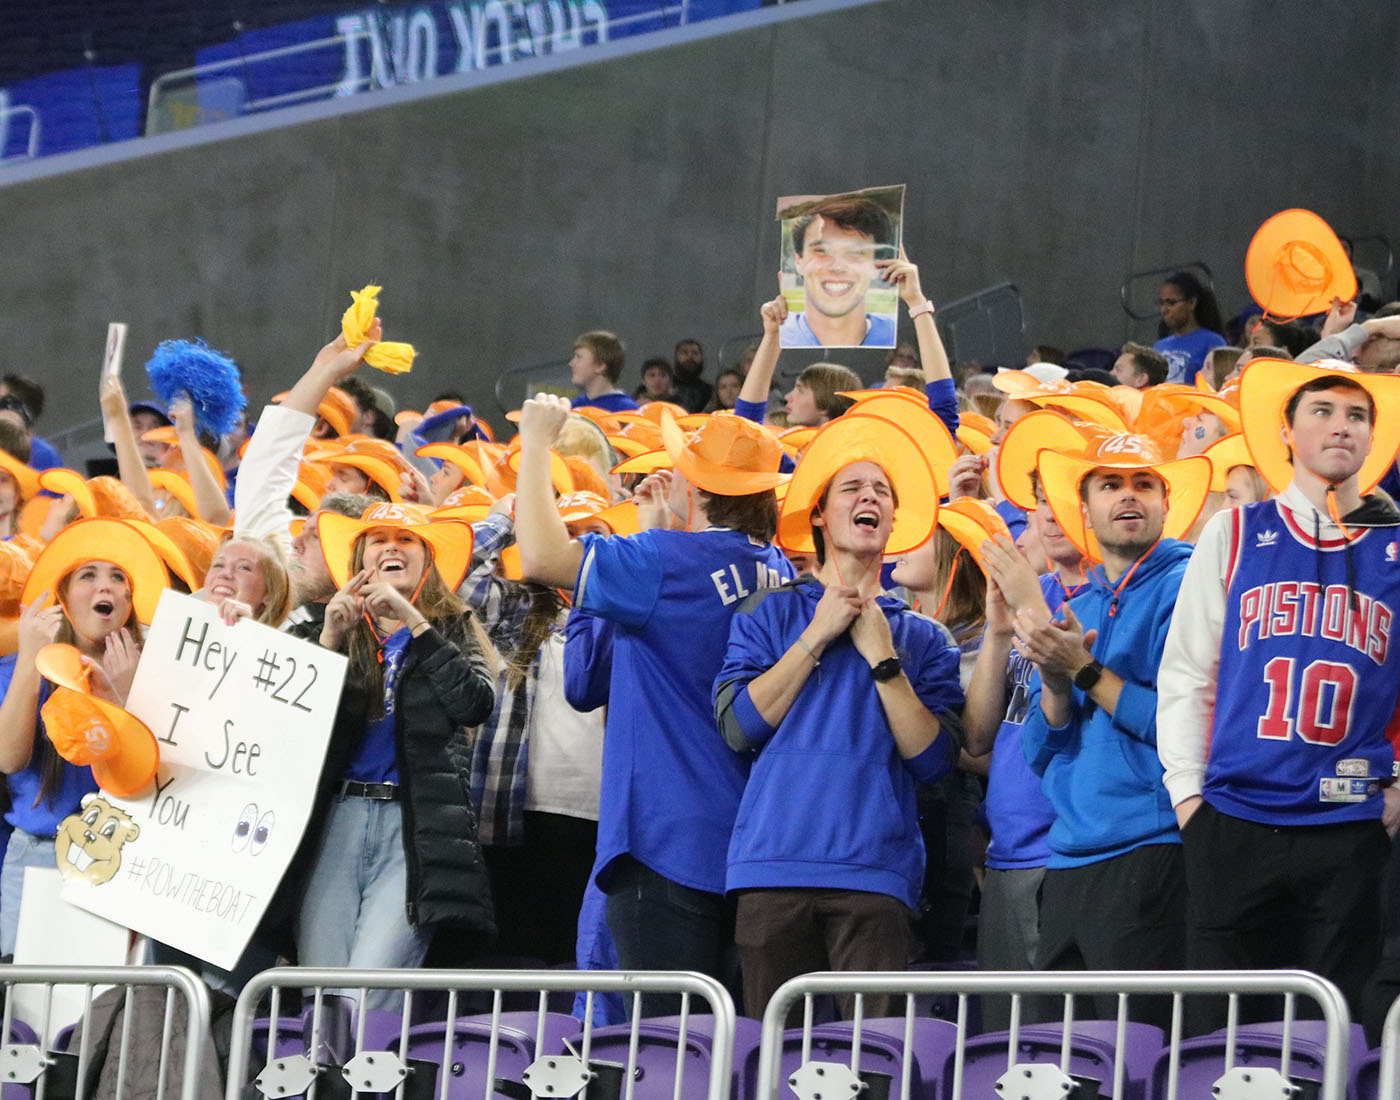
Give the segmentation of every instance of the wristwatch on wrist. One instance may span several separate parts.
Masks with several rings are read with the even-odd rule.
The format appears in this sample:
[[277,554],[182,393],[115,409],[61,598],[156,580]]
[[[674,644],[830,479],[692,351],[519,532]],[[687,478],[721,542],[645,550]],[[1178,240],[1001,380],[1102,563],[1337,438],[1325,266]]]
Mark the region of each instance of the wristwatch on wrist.
[[1082,667],[1073,677],[1073,684],[1085,692],[1091,691],[1101,677],[1104,671],[1104,666],[1096,659],[1092,659],[1090,663]]
[[903,671],[901,663],[898,657],[890,657],[870,666],[872,678],[877,682],[887,682],[900,675]]

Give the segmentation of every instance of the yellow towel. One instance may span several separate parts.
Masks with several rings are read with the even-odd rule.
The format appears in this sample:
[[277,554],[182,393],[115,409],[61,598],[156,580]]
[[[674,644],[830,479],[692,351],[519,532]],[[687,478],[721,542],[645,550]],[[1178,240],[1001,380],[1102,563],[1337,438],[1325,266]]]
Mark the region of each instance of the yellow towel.
[[[360,291],[352,291],[353,304],[344,313],[342,319],[342,330],[347,343],[352,348],[365,341],[378,309],[378,296],[382,288],[375,285],[368,285]],[[412,345],[405,343],[380,341],[365,355],[365,362],[379,370],[394,374],[409,372],[416,354]]]

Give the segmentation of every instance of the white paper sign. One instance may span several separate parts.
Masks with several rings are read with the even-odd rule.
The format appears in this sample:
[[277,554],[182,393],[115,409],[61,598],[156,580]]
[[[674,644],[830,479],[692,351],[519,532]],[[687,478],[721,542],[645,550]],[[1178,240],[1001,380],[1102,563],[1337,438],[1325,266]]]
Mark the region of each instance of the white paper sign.
[[[166,590],[149,631],[126,707],[157,735],[161,760],[154,782],[136,797],[120,798],[104,794],[95,849],[117,865],[102,873],[67,879],[64,900],[226,969],[236,963],[280,882],[308,824],[346,669],[345,657],[247,619],[227,628],[209,603]],[[60,826],[57,844],[82,847],[82,829],[64,830],[71,817]],[[69,863],[92,869],[91,854],[75,850]]]

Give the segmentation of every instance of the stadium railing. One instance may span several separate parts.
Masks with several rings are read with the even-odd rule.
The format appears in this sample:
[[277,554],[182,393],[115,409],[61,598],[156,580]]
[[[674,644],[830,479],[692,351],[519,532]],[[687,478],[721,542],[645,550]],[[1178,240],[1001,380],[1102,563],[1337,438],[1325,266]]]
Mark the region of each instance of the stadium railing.
[[[20,1093],[35,1100],[86,1099],[99,1091],[115,1100],[130,1100],[138,1094],[160,1100],[198,1100],[210,1030],[210,1003],[207,988],[191,971],[179,967],[149,966],[104,967],[7,965],[0,968],[4,997],[3,1021],[0,1026],[0,1076],[8,1099]],[[133,1034],[134,1026],[149,1035],[157,1009],[161,1012],[154,1092],[134,1084],[139,1041]],[[74,1025],[54,1003],[66,989],[77,989],[81,1003],[70,1008],[81,1015]],[[15,1009],[21,992],[37,1004],[34,1028],[19,1022]],[[138,1055],[149,1065],[152,1052],[142,1046]],[[183,1042],[183,1058],[175,1057],[176,1042]],[[163,1005],[153,1004],[163,989]],[[167,1086],[167,1081],[178,1081],[178,1088]]]

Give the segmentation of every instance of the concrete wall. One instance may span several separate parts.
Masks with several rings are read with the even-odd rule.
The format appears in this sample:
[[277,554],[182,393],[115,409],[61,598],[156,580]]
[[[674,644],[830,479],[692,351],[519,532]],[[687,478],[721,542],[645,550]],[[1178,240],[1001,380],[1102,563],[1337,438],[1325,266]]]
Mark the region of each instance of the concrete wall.
[[[1007,278],[1025,293],[1033,339],[1069,347],[1117,342],[1134,332],[1116,301],[1125,272],[1201,258],[1213,266],[1227,313],[1243,304],[1242,253],[1255,226],[1288,205],[1313,207],[1344,233],[1400,232],[1392,198],[1400,181],[1400,100],[1393,77],[1400,37],[1394,20],[1360,19],[1349,6],[1230,0],[893,1],[431,100],[0,188],[6,263],[0,268],[0,361],[46,380],[52,408],[40,426],[50,433],[96,414],[93,383],[108,319],[131,322],[127,361],[139,364],[160,338],[200,335],[239,359],[256,403],[288,384],[335,327],[351,288],[380,281],[389,336],[418,344],[421,366],[389,387],[406,404],[454,384],[487,409],[498,370],[567,357],[573,335],[589,327],[615,327],[630,346],[629,385],[641,360],[692,334],[711,346],[757,328],[756,306],[776,288],[775,196],[907,181],[906,241],[931,296],[944,301]],[[878,354],[847,357],[873,374]]]

